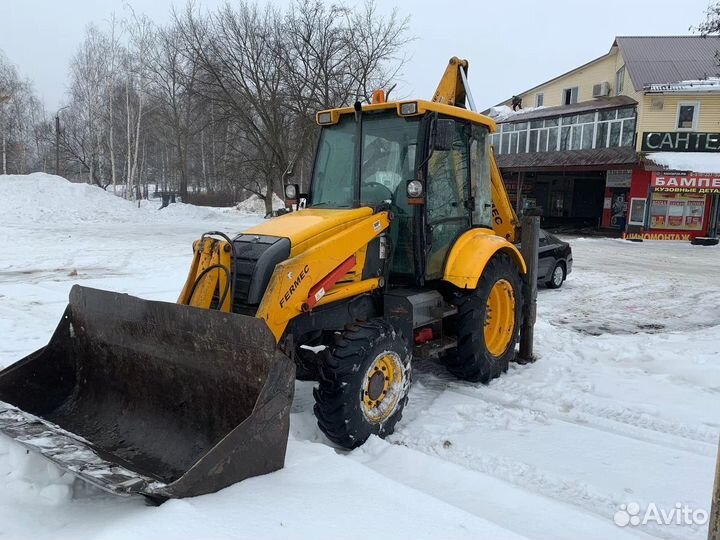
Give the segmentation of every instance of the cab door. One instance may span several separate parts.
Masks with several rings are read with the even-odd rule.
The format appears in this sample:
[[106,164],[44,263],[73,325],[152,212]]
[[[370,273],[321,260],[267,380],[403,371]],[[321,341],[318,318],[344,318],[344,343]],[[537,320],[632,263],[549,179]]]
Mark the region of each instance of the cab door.
[[470,200],[470,160],[469,143],[471,130],[469,123],[455,121],[452,136],[448,137],[447,149],[434,149],[427,162],[426,175],[427,192],[425,205],[426,251],[425,278],[429,280],[442,278],[446,254],[459,235],[469,229],[471,225],[468,204]]

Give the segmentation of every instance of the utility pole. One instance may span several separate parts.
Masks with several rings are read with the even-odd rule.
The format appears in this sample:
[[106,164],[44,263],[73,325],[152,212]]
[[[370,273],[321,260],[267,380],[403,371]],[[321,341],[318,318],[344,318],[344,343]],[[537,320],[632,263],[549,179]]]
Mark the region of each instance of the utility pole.
[[59,113],[65,109],[69,107],[66,106],[59,109],[56,113],[55,121],[56,141],[56,161],[55,174],[61,177],[60,170],[60,147],[59,149],[60,141],[60,120]]
[[534,325],[536,320],[537,300],[537,283],[540,217],[526,214],[521,221],[521,251],[527,267],[526,281],[524,289],[525,299],[523,308],[524,314],[520,335],[520,345],[518,363],[528,363],[536,361],[533,345],[534,337]]
[[56,163],[55,174],[60,176],[59,163],[59,155],[60,133],[60,127],[59,110],[55,117],[56,125],[55,127],[56,131]]

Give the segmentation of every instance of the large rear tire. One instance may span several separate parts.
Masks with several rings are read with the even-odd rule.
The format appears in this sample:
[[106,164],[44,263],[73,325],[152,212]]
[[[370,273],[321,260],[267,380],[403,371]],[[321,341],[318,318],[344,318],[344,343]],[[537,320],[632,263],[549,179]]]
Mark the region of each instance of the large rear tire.
[[411,355],[407,343],[399,331],[383,319],[374,319],[367,322],[359,322],[348,326],[337,338],[335,345],[320,367],[319,386],[314,390],[315,404],[314,411],[320,428],[329,439],[340,446],[351,449],[360,446],[373,434],[384,437],[392,433],[406,403],[411,379]]
[[522,313],[522,279],[515,263],[505,253],[497,253],[488,262],[474,291],[460,296],[456,299],[458,314],[449,325],[449,330],[457,336],[457,349],[445,358],[447,369],[458,378],[473,382],[487,383],[507,371],[509,363],[515,357],[515,350],[518,339]]

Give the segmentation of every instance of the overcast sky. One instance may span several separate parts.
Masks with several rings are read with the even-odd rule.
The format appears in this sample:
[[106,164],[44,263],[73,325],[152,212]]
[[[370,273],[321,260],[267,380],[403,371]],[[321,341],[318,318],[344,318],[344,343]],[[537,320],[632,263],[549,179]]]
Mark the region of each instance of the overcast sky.
[[[668,35],[687,34],[689,26],[700,23],[709,0],[527,0],[497,1],[379,0],[380,9],[386,12],[396,7],[401,14],[410,16],[410,33],[417,38],[408,48],[409,60],[404,67],[398,90],[403,97],[430,98],[449,58],[456,55],[470,60],[470,83],[477,105],[481,110],[607,52],[615,35]],[[82,39],[85,28],[92,22],[102,26],[113,12],[121,16],[125,13],[125,0],[4,0],[0,22],[0,47],[25,76],[32,80],[51,114],[62,103],[67,86],[68,63]],[[145,13],[157,22],[168,21],[171,5],[184,6],[184,0],[131,0],[134,11]],[[201,7],[210,9],[225,2],[221,0],[200,0]],[[276,0],[275,4],[284,5],[290,0]]]

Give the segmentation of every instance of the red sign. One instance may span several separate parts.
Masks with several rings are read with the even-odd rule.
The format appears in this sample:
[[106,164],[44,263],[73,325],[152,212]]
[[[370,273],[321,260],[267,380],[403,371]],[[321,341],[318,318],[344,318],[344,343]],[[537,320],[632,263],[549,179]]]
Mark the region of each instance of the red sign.
[[679,175],[659,173],[653,173],[651,179],[651,186],[655,191],[660,192],[697,193],[720,193],[720,176],[696,175],[691,174],[685,175]]

